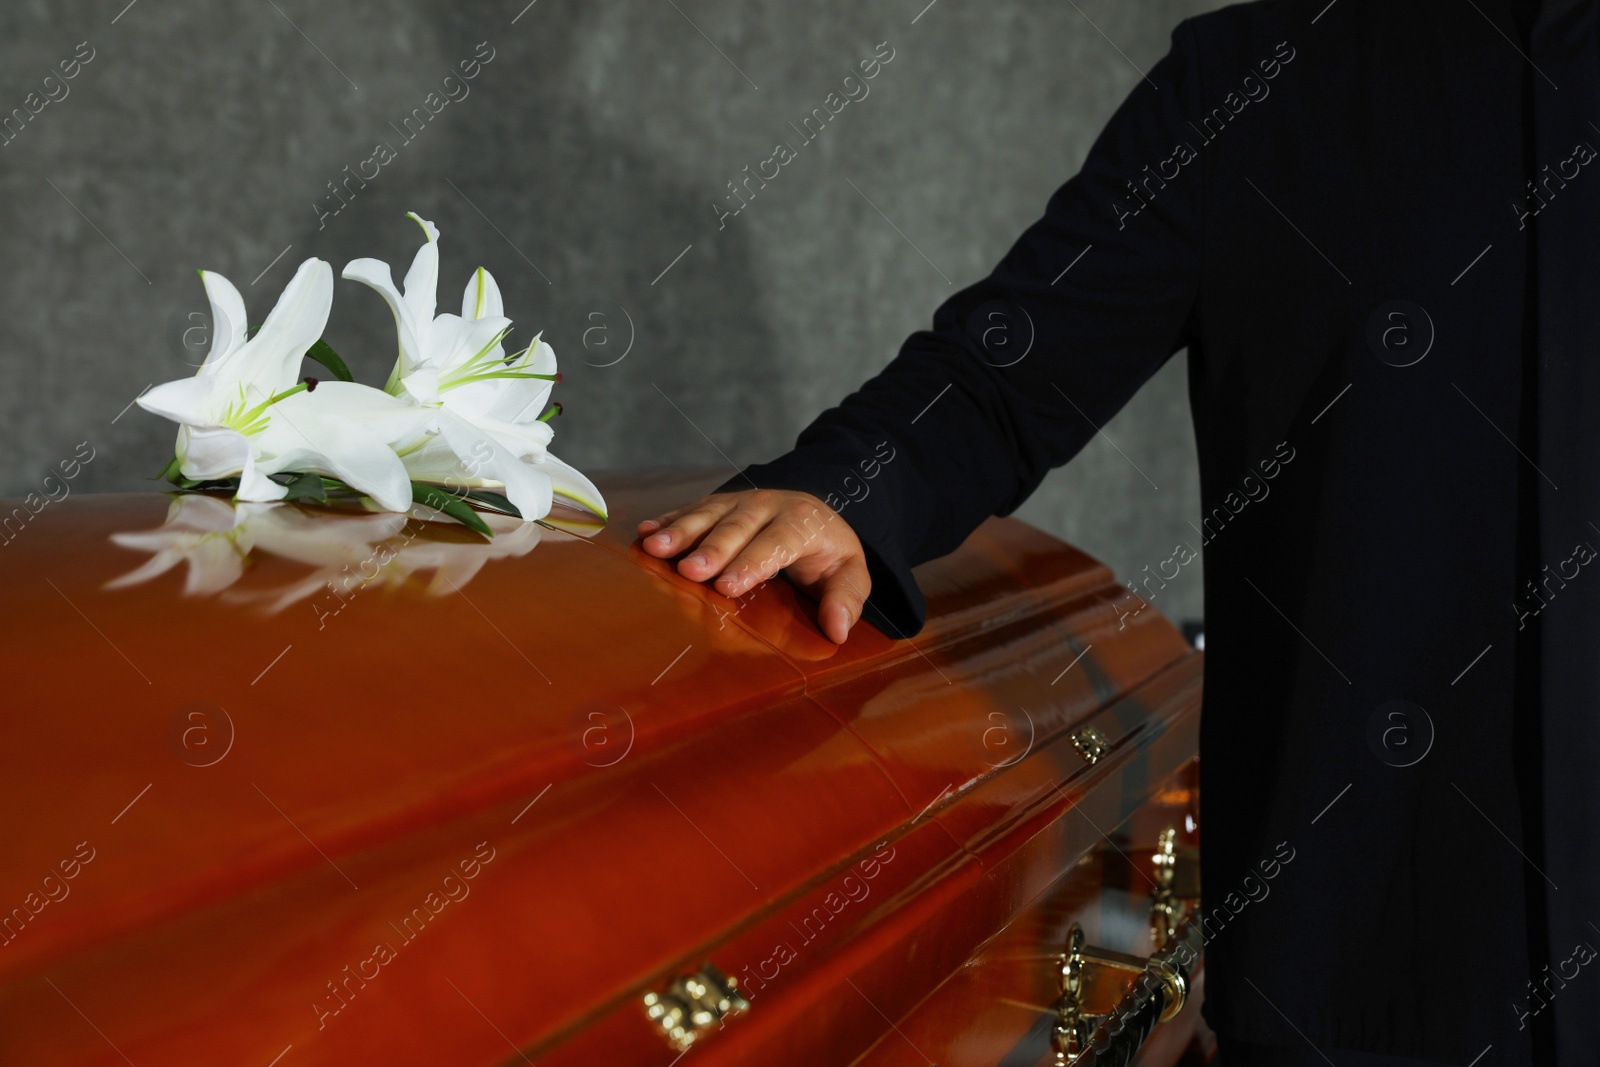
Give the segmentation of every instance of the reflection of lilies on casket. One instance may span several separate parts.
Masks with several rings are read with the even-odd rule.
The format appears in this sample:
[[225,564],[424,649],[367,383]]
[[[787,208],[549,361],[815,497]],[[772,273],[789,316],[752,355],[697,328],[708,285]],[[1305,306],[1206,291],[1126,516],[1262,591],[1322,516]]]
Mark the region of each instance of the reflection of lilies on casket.
[[[494,533],[489,541],[456,539],[459,526],[435,519],[419,508],[412,513],[413,522],[391,537],[375,545],[358,561],[327,565],[294,582],[272,589],[231,591],[225,598],[231,602],[262,605],[270,615],[319,594],[311,606],[319,621],[319,628],[368,587],[399,589],[417,580],[426,595],[442,596],[457,592],[471,581],[488,561],[524,556],[538,544],[543,530],[539,524],[489,512],[481,516]],[[422,584],[420,574],[432,572],[431,579]]]
[[213,595],[231,586],[241,578],[250,554],[260,551],[318,568],[356,564],[371,554],[376,544],[397,534],[406,522],[405,514],[389,512],[332,514],[307,512],[298,507],[273,503],[233,503],[218,496],[193,493],[174,497],[164,524],[154,530],[117,533],[110,539],[119,546],[154,554],[142,566],[106,584],[109,589],[145,583],[181,564],[188,564],[184,593],[193,596]]
[[[488,561],[523,556],[540,543],[542,524],[491,513],[482,516],[495,535],[488,541],[464,539],[457,524],[442,521],[429,509],[417,507],[406,513],[344,510],[279,503],[234,503],[213,494],[187,493],[173,498],[165,524],[153,530],[115,533],[111,540],[122,547],[152,553],[150,560],[106,584],[111,589],[145,583],[181,565],[187,565],[184,593],[191,596],[221,595],[227,602],[260,606],[272,614],[321,593],[316,609],[319,619],[334,614],[362,590],[375,584],[396,589],[416,580],[427,595],[449,595],[472,581]],[[251,555],[270,555],[310,567],[310,572],[290,583],[263,588],[233,588],[245,575]],[[582,534],[584,528],[552,523]]]

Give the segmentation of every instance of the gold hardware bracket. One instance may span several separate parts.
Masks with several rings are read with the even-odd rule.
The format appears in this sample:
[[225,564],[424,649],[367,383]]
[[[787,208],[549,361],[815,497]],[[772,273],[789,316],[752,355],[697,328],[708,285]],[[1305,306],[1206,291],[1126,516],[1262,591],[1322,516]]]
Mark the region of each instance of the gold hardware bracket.
[[647,1017],[657,1024],[662,1034],[675,1050],[684,1052],[709,1029],[724,1019],[747,1011],[751,1005],[737,990],[737,979],[723,975],[718,969],[708,963],[692,974],[675,978],[665,991],[647,993],[642,1000]]
[[1152,858],[1154,888],[1150,914],[1154,947],[1159,950],[1167,944],[1174,934],[1185,907],[1175,896],[1174,885],[1177,861],[1175,828],[1169,827],[1161,831]]
[[1093,726],[1084,726],[1072,731],[1070,737],[1077,751],[1088,764],[1093,765],[1110,752],[1112,748],[1112,743],[1103,731]]
[[1158,950],[1166,945],[1191,907],[1197,905],[1200,896],[1198,851],[1190,847],[1179,846],[1177,829],[1170,826],[1161,831],[1150,857],[1151,871],[1149,878],[1153,886],[1149,918],[1154,948]]

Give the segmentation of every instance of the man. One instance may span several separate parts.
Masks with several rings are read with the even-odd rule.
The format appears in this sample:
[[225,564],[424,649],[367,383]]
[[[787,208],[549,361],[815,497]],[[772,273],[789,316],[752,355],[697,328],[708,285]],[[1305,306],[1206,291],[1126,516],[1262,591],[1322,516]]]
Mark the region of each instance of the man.
[[[951,297],[883,372],[807,428],[790,454],[748,470],[703,501],[639,526],[645,549],[735,596],[779,569],[820,599],[820,626],[837,642],[862,615],[892,636],[914,636],[925,611],[909,567],[955,548],[987,515],[1013,511],[1051,468],[1074,455],[1173,351],[1186,347],[1204,507],[1207,653],[1202,741],[1208,974],[1206,1016],[1221,1038],[1226,1064],[1600,1064],[1600,699],[1600,310],[1600,54],[1593,3],[1579,0],[1280,0],[1232,7],[1181,24],[1169,53],[1119,110],[1084,163],[989,277]],[[1243,880],[1283,842],[1296,851],[1266,899],[1241,905]],[[983,336],[998,321],[1036,337],[1025,359],[1000,358]],[[889,454],[864,498],[850,500],[848,480]],[[837,518],[815,535],[799,520],[816,512]]]

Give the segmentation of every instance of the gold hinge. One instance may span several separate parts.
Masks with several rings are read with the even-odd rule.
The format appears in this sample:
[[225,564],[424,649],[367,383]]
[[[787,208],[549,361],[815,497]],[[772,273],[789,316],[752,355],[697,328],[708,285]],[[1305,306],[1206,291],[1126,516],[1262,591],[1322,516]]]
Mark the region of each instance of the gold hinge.
[[1071,732],[1070,737],[1076,749],[1086,762],[1092,765],[1111,751],[1112,745],[1105,733],[1093,726],[1085,726]]
[[674,979],[665,991],[647,993],[642,1000],[647,1017],[656,1023],[666,1040],[679,1052],[685,1051],[706,1031],[724,1019],[748,1010],[750,1004],[737,990],[737,979],[724,975],[712,965],[706,964],[694,973]]

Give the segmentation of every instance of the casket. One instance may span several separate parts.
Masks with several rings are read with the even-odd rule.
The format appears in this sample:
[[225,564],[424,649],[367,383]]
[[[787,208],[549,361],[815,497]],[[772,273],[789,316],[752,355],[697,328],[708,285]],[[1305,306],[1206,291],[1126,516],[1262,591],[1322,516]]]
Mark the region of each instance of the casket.
[[0,626],[4,626],[4,862],[0,864],[0,1063],[36,1065],[441,1065],[898,1064],[1175,1063],[1194,1042],[1203,963],[1186,910],[1197,895],[1197,745],[1202,661],[1177,630],[1086,555],[1013,519],[989,521],[957,552],[917,570],[930,606],[928,627],[910,641],[862,625],[837,649],[814,629],[813,607],[780,579],[731,601],[640,552],[635,522],[701,494],[722,474],[653,470],[598,480],[614,511],[604,529],[565,512],[540,525],[498,520],[492,541],[451,522],[341,508],[239,504],[203,493],[36,497],[0,509]]

